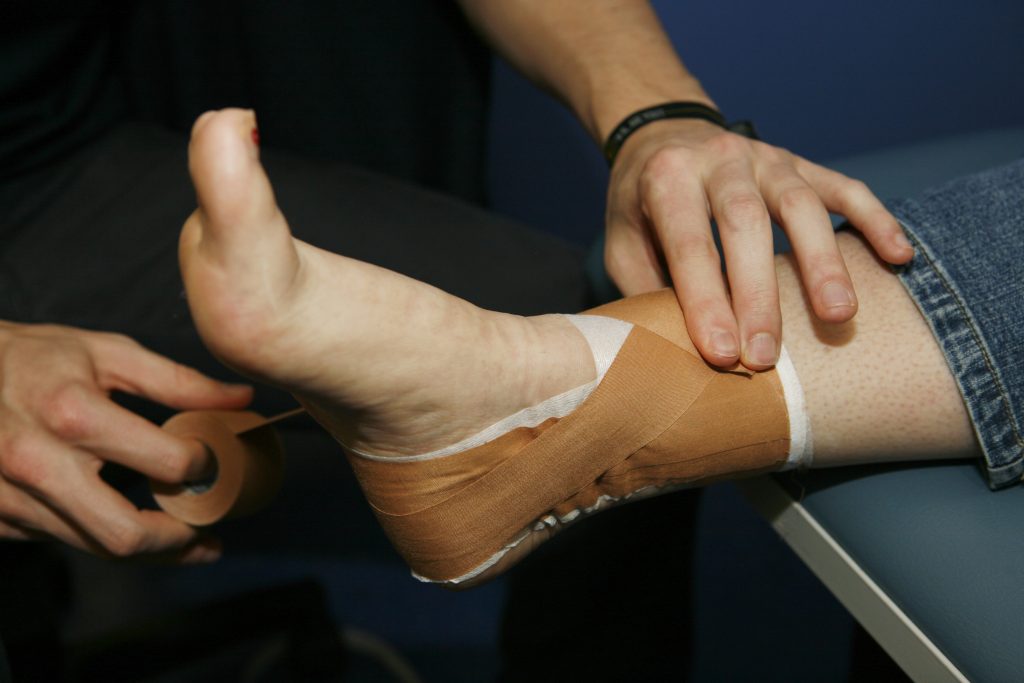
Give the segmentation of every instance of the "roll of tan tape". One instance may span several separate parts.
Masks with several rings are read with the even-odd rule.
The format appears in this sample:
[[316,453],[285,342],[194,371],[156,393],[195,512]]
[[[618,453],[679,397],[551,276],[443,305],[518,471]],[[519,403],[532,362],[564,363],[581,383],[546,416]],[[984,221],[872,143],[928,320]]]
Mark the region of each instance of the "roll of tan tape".
[[271,425],[277,418],[267,419],[256,413],[245,411],[195,411],[179,413],[168,420],[162,428],[180,437],[199,441],[210,451],[215,462],[215,472],[208,481],[182,484],[170,484],[150,480],[150,486],[157,504],[170,515],[193,526],[207,526],[223,519],[249,514],[265,506],[277,493],[283,480],[284,454],[281,442]]

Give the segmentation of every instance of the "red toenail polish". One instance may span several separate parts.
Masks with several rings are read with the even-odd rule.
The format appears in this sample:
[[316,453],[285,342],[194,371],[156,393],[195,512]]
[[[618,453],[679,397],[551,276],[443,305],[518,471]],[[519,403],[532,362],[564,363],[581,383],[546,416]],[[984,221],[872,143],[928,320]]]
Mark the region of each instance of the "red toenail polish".
[[258,129],[254,126],[251,132],[252,141],[258,147],[260,143],[260,137]]

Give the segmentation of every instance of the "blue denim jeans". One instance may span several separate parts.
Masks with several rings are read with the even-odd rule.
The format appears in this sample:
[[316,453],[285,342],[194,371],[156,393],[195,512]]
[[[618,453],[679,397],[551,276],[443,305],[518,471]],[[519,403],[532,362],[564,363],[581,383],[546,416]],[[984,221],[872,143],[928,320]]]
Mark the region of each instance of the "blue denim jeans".
[[900,221],[917,251],[912,262],[895,270],[935,334],[962,394],[984,456],[990,487],[999,488],[1020,481],[1024,472],[1024,275],[1024,159],[1006,166],[952,181],[916,198],[891,202],[889,208]]

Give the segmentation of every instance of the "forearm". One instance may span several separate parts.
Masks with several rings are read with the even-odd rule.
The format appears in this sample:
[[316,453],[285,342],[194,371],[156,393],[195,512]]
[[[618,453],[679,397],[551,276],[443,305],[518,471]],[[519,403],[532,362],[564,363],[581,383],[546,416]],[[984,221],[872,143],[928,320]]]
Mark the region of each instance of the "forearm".
[[499,52],[531,80],[556,95],[569,106],[595,140],[601,142],[624,117],[639,109],[671,100],[689,100],[713,104],[695,77],[690,74],[676,54],[657,17],[646,0],[458,0],[471,20]]

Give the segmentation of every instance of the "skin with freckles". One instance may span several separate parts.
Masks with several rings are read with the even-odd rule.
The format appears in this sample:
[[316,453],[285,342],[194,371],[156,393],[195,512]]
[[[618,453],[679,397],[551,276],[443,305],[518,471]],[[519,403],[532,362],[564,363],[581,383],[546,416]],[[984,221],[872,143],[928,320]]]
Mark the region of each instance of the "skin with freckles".
[[853,233],[839,233],[838,243],[861,297],[860,311],[855,319],[842,324],[826,324],[809,313],[806,294],[801,288],[793,259],[783,256],[776,261],[789,351],[803,386],[813,432],[815,466],[829,466],[888,460],[930,459],[940,457],[970,457],[978,453],[968,415],[944,358],[927,325],[898,279]]
[[[252,143],[253,113],[240,109],[207,114],[194,125],[189,163],[200,206],[183,227],[180,246],[181,266],[195,323],[208,346],[227,363],[252,376],[292,391],[328,430],[353,448],[383,456],[419,454],[448,446],[517,411],[591,380],[595,372],[589,347],[573,325],[560,316],[519,317],[482,310],[434,288],[386,270],[317,249],[293,238],[258,160],[258,148]],[[828,466],[858,462],[965,456],[975,453],[972,432],[951,375],[925,323],[897,279],[857,236],[841,233],[837,243],[861,294],[861,315],[842,324],[823,323],[809,308],[798,271],[799,258],[777,258],[775,264],[790,353],[804,389],[815,440],[815,464]],[[545,538],[545,533],[536,534],[496,569],[502,570]],[[735,413],[722,420],[743,420],[743,406]]]

